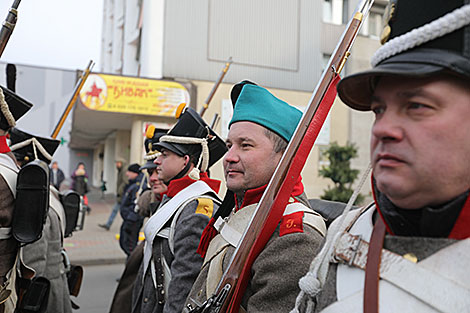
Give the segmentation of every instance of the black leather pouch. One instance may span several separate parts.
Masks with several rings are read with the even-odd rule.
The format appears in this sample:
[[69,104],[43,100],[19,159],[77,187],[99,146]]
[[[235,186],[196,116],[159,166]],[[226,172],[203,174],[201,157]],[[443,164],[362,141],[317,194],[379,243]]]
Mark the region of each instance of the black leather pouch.
[[46,163],[37,159],[25,165],[19,172],[17,180],[17,190],[12,223],[12,234],[15,239],[21,243],[26,244],[31,243],[40,239],[49,208],[49,169]]
[[17,304],[17,308],[15,312],[24,313],[42,313],[46,311],[47,307],[50,288],[50,281],[43,277],[36,277],[31,280],[27,279],[23,279],[21,285],[24,285],[19,289],[22,293]]
[[67,274],[67,278],[69,289],[69,293],[74,296],[77,297],[80,291],[81,286],[83,277],[83,267],[79,265],[71,265],[70,271]]
[[76,228],[80,211],[80,196],[77,192],[70,190],[60,194],[60,199],[65,211],[66,218],[65,237],[69,237]]

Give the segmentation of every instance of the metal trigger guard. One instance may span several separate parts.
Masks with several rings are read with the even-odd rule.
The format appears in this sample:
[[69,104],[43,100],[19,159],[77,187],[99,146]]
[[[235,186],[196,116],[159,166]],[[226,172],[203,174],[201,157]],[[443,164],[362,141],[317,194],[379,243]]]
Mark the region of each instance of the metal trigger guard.
[[228,295],[231,288],[231,284],[226,284],[223,288],[218,295],[214,294],[208,299],[200,306],[197,307],[190,310],[189,313],[219,313],[222,306],[225,300]]

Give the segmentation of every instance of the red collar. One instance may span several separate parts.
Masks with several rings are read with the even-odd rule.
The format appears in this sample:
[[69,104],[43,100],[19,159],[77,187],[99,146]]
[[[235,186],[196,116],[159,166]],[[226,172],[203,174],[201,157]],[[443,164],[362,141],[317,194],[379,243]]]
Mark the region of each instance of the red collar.
[[[168,197],[172,198],[173,197],[182,190],[184,189],[195,182],[197,181],[192,179],[187,175],[183,177],[178,179],[172,180],[168,186],[168,189],[166,193]],[[219,180],[215,180],[208,177],[207,173],[200,173],[200,180],[201,180],[208,184],[210,188],[214,190],[217,194],[219,190],[221,182]]]
[[[257,203],[259,202],[264,192],[267,187],[267,184],[260,187],[252,189],[247,190],[244,195],[241,205],[239,205],[237,197],[235,195],[235,206],[236,210],[243,208],[252,204]],[[304,187],[303,185],[301,176],[299,174],[299,177],[297,181],[291,194],[291,197],[295,197],[301,195],[304,191]]]
[[5,134],[4,136],[0,136],[0,153],[6,153],[11,151],[7,143],[7,138]]
[[449,238],[458,239],[465,239],[470,237],[470,227],[469,229],[470,221],[470,196],[468,196],[463,208],[462,209],[449,235]]

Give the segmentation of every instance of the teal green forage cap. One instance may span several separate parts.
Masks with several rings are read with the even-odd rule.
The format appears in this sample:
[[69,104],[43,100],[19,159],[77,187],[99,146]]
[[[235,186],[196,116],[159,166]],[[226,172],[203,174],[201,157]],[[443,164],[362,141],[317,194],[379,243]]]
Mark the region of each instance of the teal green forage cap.
[[[242,121],[247,121],[256,123],[271,130],[276,133],[289,142],[302,116],[302,112],[296,108],[277,98],[264,88],[257,85],[249,84],[244,84],[234,106],[233,116],[228,128],[234,123]],[[236,88],[238,84],[233,87]]]

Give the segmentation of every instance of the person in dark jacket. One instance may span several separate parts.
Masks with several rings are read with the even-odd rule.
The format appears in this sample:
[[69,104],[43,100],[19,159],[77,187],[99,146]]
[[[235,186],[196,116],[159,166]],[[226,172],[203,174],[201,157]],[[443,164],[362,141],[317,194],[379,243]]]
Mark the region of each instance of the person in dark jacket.
[[60,190],[60,186],[63,181],[64,181],[65,177],[64,173],[63,172],[58,166],[58,162],[57,161],[53,161],[51,166],[50,173],[50,183],[58,190]]
[[121,226],[119,244],[128,257],[137,244],[140,229],[143,223],[143,218],[134,210],[136,197],[140,187],[140,183],[143,175],[140,170],[140,165],[136,163],[129,165],[126,175],[129,180],[128,184],[126,185],[121,204],[120,211],[123,222]]
[[72,181],[71,189],[83,196],[87,193],[88,193],[88,175],[86,171],[85,166],[83,162],[79,162],[76,169],[75,170],[71,175]]

